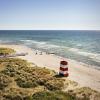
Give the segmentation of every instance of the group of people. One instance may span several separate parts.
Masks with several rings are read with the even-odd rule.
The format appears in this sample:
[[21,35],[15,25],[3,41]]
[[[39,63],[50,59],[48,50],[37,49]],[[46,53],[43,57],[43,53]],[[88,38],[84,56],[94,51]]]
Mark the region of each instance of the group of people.
[[[36,50],[35,55],[40,54],[38,55],[43,55],[43,52],[41,51]],[[47,54],[56,54],[52,52],[53,53],[45,52]]]
[[35,54],[36,56],[39,52],[39,55],[42,55],[43,54],[42,51],[38,52],[37,50]]

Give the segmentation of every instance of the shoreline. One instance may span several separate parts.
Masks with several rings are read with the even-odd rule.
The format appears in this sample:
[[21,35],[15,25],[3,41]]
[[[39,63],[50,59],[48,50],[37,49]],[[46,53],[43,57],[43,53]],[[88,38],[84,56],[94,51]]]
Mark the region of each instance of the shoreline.
[[[69,63],[68,65],[69,71],[69,75],[68,79],[78,82],[78,83],[80,86],[84,86],[89,87],[100,92],[100,70],[94,69],[93,67],[89,68],[91,67],[87,67],[79,62],[75,61],[70,59],[64,58],[65,61],[66,59]],[[56,70],[54,71],[59,72],[60,61],[63,60],[63,58],[59,56],[48,54],[44,53],[46,52],[41,52],[44,54],[40,55],[37,54],[36,56],[35,54],[36,51],[35,51],[32,49],[26,46],[20,45],[13,45],[0,44],[0,47],[6,47],[14,49],[17,53],[21,53],[25,52],[23,53],[27,52],[29,54],[25,56],[21,56],[17,58],[21,58],[26,60],[37,65],[37,66],[44,67],[49,68],[47,69]]]

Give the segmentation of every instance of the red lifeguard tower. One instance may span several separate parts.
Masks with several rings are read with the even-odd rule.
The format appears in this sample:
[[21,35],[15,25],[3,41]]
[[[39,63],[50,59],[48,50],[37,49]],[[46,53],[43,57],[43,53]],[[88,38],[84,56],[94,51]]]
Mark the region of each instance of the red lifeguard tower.
[[59,74],[61,76],[68,77],[69,76],[68,71],[68,62],[63,60],[64,61],[60,61],[60,65]]

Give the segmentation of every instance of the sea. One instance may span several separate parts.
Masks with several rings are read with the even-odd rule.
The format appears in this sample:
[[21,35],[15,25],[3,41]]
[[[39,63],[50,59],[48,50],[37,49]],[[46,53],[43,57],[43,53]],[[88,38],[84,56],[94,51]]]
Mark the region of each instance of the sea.
[[36,50],[40,50],[44,52],[55,53],[55,55],[63,57],[77,61],[81,63],[89,65],[89,67],[93,67],[99,70],[100,70],[100,31],[84,30],[0,30],[0,44],[17,44],[24,45]]

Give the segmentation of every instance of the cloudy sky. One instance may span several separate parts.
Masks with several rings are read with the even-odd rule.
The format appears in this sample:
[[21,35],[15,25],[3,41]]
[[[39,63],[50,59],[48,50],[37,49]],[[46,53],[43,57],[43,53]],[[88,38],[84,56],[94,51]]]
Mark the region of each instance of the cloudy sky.
[[41,29],[46,30],[68,30],[100,30],[100,0],[0,0],[0,29],[3,30],[9,30],[7,29],[13,30],[11,29],[20,30],[43,30]]

